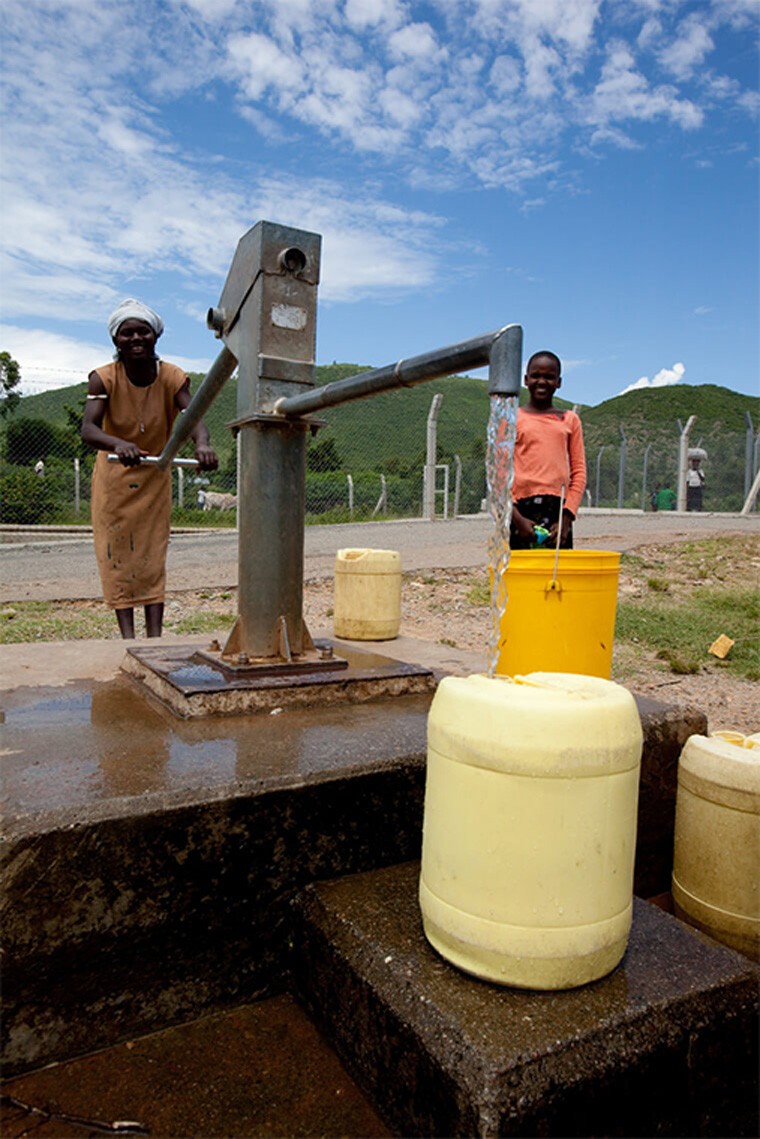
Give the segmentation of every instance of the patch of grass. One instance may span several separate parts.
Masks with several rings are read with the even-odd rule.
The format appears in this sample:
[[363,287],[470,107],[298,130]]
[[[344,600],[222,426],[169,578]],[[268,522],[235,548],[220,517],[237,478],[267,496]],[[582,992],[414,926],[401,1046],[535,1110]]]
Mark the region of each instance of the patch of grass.
[[616,640],[638,642],[656,653],[664,652],[674,672],[674,660],[691,672],[694,663],[710,667],[715,659],[708,654],[709,645],[723,632],[736,641],[726,661],[728,670],[735,675],[752,679],[760,674],[759,643],[757,632],[760,615],[760,591],[753,588],[726,589],[717,587],[701,587],[675,602],[668,594],[655,595],[645,601],[621,602],[617,607]]
[[473,583],[466,595],[466,600],[468,604],[474,607],[489,607],[491,603],[491,597],[490,588],[487,580]]
[[653,577],[647,579],[647,585],[650,590],[657,592],[667,592],[670,587],[670,582],[662,578]]
[[87,639],[108,639],[119,637],[118,628],[112,612],[105,607],[72,609],[49,602],[17,602],[6,608],[15,610],[15,615],[4,618],[0,626],[0,644],[14,644],[41,641],[61,641]]
[[212,633],[231,628],[236,618],[235,614],[195,613],[175,621],[165,620],[164,631],[179,635],[186,634]]
[[454,640],[447,638],[441,638],[439,641],[440,644],[454,648],[458,648],[457,644]]
[[670,650],[659,650],[656,655],[659,660],[667,661],[670,667],[670,671],[678,675],[692,675],[698,673],[700,667],[698,662],[693,660],[685,660],[679,657]]

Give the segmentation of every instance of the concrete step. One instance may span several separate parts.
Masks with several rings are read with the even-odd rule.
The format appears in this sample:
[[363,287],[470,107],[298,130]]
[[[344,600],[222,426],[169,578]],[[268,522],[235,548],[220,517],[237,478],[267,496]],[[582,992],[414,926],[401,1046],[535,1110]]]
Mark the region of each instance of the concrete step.
[[465,976],[434,953],[423,935],[417,898],[419,866],[415,862],[308,887],[296,908],[294,989],[394,1132],[407,1136],[547,1136],[756,1135],[757,1124],[757,972],[747,959],[705,938],[656,907],[637,900],[629,948],[622,964],[607,978],[571,992],[541,993],[504,989]]
[[[7,697],[4,730],[8,761],[2,857],[4,1066],[6,1074],[25,1071],[234,1005],[280,993],[287,987],[291,898],[307,883],[409,860],[419,855],[425,768],[427,695],[345,707],[288,711],[279,716],[231,717],[199,723],[178,720],[146,700],[124,679],[94,685],[84,681]],[[704,715],[639,698],[645,741],[640,800],[636,890],[647,896],[669,889],[677,759],[688,735],[705,730]]]
[[3,1095],[44,1112],[53,1110],[59,1118],[48,1121],[5,1102],[1,1128],[4,1139],[19,1139],[33,1127],[35,1139],[84,1135],[89,1129],[67,1123],[61,1116],[111,1123],[120,1119],[137,1122],[156,1139],[180,1139],[187,1136],[228,1139],[280,1136],[327,1137],[353,1136],[382,1137],[390,1134],[326,1041],[291,997],[281,996],[166,1030],[3,1083]]

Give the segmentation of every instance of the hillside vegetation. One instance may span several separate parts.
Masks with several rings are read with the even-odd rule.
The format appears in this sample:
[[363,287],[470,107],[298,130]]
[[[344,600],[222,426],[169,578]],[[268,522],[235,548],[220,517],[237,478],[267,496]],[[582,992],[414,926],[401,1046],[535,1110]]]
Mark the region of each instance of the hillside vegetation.
[[[462,511],[476,510],[485,491],[483,465],[489,402],[485,380],[455,376],[333,408],[319,415],[328,425],[309,443],[308,511],[321,517],[334,503],[345,501],[346,473],[354,475],[358,515],[371,508],[378,496],[380,471],[388,478],[391,513],[417,512],[421,499],[421,479],[426,447],[426,424],[432,398],[437,392],[443,396],[438,422],[438,462],[450,462],[458,455],[463,463]],[[707,451],[704,509],[737,510],[743,504],[747,411],[756,426],[760,418],[760,398],[746,396],[717,385],[679,386],[635,391],[580,410],[586,443],[589,489],[595,495],[598,457],[601,449],[599,504],[617,505],[621,425],[627,438],[624,506],[641,506],[644,451],[649,444],[647,489],[657,481],[675,483],[678,455],[678,421],[697,415],[690,444],[701,444]],[[81,413],[87,385],[81,384],[23,398],[4,428],[3,459],[31,465],[41,456],[68,462],[79,453],[87,468],[92,462],[77,439],[76,422]],[[213,481],[220,490],[235,487],[235,448],[227,424],[236,417],[236,381],[229,381],[206,418],[220,458],[220,472]],[[316,384],[320,386],[367,369],[356,364],[335,364],[316,368]],[[47,424],[47,435],[39,444],[42,420]],[[194,391],[203,377],[193,375],[190,380]],[[571,407],[571,402],[557,399],[558,407]]]

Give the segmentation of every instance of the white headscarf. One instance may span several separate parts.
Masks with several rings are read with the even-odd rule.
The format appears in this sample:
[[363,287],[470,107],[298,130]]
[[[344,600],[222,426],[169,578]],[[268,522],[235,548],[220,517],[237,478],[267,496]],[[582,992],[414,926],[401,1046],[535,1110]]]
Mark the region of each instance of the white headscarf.
[[157,338],[161,336],[164,329],[164,323],[160,316],[151,309],[136,299],[130,298],[121,302],[108,318],[108,330],[112,340],[123,322],[130,319],[138,320],[150,326],[155,333]]

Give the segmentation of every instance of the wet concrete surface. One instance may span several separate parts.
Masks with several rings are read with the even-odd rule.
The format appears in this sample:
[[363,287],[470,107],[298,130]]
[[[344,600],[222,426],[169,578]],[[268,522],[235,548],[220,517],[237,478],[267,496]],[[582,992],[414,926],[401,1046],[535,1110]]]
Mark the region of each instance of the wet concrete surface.
[[[290,996],[283,996],[164,1031],[4,1083],[3,1093],[39,1108],[102,1121],[129,1120],[141,1123],[153,1137],[226,1137],[230,1139],[264,1136],[386,1136],[390,1134],[321,1034]],[[40,1120],[8,1107],[3,1111],[2,1134],[8,1139],[17,1139]],[[49,1122],[35,1128],[34,1134],[42,1139],[86,1135],[88,1130],[61,1122]]]
[[375,763],[392,763],[404,755],[424,753],[426,718],[431,696],[404,697],[393,701],[319,709],[293,709],[278,715],[234,716],[197,722],[181,720],[142,693],[127,676],[101,683],[76,681],[61,687],[21,688],[4,694],[5,721],[1,726],[4,752],[3,807],[7,830],[18,833],[44,813],[66,811],[76,818],[93,818],[92,810],[112,802],[116,815],[156,805],[147,801],[158,795],[162,805],[185,803],[245,784],[283,786],[310,777],[337,775]]
[[430,695],[381,703],[194,722],[179,720],[147,700],[124,678],[97,685],[79,681],[46,691],[23,687],[9,692],[3,728],[8,769],[2,847],[4,1069],[9,1075],[210,1012],[282,992],[288,982],[289,900],[304,883],[409,859],[419,851],[424,773],[426,716]]
[[755,1135],[757,1131],[757,971],[749,960],[710,940],[654,906],[636,899],[630,943],[621,965],[606,978],[573,991],[540,993],[503,988],[470,978],[440,958],[424,938],[417,897],[420,865],[413,863],[308,887],[297,905],[295,989],[398,1135],[556,1136],[675,1135]]

